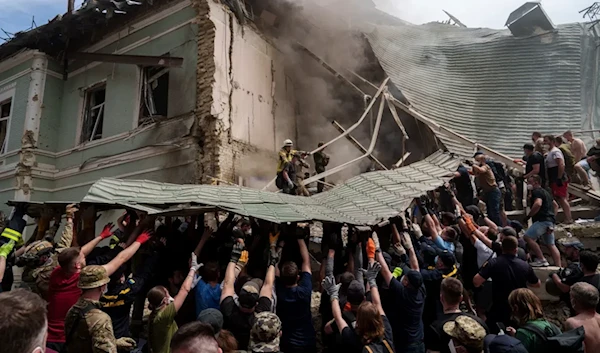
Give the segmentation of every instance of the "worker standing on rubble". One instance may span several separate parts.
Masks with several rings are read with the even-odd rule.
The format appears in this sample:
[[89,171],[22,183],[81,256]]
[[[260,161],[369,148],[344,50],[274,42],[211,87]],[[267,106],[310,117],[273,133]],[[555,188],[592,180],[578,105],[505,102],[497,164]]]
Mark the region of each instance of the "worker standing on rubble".
[[293,154],[290,161],[286,161],[283,165],[282,170],[278,173],[276,181],[277,186],[283,193],[291,195],[296,195],[297,186],[295,182],[297,181],[296,176],[296,169],[295,165],[297,164],[299,159],[297,154]]
[[471,172],[477,177],[480,186],[482,190],[482,195],[486,205],[488,216],[496,225],[501,226],[502,224],[500,214],[500,206],[502,194],[499,188],[491,168],[487,163],[487,157],[483,152],[477,151],[474,156],[479,165],[473,165]]
[[568,200],[568,193],[567,191],[569,180],[566,170],[565,157],[557,145],[555,137],[551,135],[544,136],[544,142],[549,151],[546,157],[545,163],[550,186],[554,197],[556,201],[561,207],[564,213],[564,222],[568,224],[573,222],[570,207]]
[[297,163],[294,164],[295,172],[296,177],[295,182],[297,186],[296,190],[296,194],[300,196],[310,196],[310,194],[304,184],[303,185],[304,175],[303,168],[310,168],[309,164],[305,162],[300,154],[296,152],[296,156],[298,159]]
[[535,151],[536,151],[544,155],[548,152],[544,144],[544,140],[541,133],[539,132],[533,132],[531,138],[533,143],[535,147]]
[[[317,174],[324,173],[329,162],[330,157],[324,153],[324,148],[318,152],[314,153],[313,157],[315,165],[315,170]],[[324,187],[325,178],[323,176],[319,181],[317,185],[317,193],[321,193],[323,191]],[[319,142],[318,146],[319,148],[323,146],[325,142]]]
[[277,170],[277,174],[281,173],[283,169],[286,162],[290,162],[292,158],[292,156],[296,151],[292,150],[293,146],[293,144],[292,140],[288,139],[286,139],[280,151],[279,152]]

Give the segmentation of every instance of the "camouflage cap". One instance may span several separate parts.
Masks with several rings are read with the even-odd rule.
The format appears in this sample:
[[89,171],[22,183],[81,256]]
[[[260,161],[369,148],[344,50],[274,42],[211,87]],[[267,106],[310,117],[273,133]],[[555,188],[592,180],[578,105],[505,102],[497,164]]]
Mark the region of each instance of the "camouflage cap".
[[37,241],[33,243],[31,247],[26,253],[27,254],[40,256],[44,255],[48,253],[54,249],[53,244],[48,241],[43,240],[45,241]]
[[85,266],[82,270],[81,269],[78,286],[81,289],[92,289],[100,287],[110,282],[106,269],[102,266],[95,265]]
[[281,322],[278,316],[271,312],[262,312],[255,315],[255,321],[251,329],[249,348],[252,352],[260,352],[271,353],[280,351],[279,346],[280,342]]
[[453,321],[446,322],[443,326],[444,332],[466,347],[481,350],[483,349],[483,345],[486,334],[485,328],[474,319],[466,315],[460,315]]

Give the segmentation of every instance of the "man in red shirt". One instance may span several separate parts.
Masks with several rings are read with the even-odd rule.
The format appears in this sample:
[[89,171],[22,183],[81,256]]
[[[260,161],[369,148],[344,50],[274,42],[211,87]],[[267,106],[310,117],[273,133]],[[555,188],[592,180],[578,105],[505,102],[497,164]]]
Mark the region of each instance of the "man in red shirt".
[[[108,223],[100,235],[80,248],[74,247],[63,250],[58,257],[59,266],[54,269],[50,277],[48,295],[48,332],[47,347],[60,352],[65,343],[64,321],[68,311],[77,301],[82,293],[78,286],[80,270],[87,265],[95,264],[104,266],[109,276],[113,274],[116,270],[131,258],[140,247],[144,243],[150,238],[150,232],[141,233],[132,244],[124,250],[120,252],[109,263],[106,256],[101,256],[90,261],[92,263],[86,263],[86,256],[104,239],[111,237],[112,233],[112,224]],[[68,217],[64,232],[72,232],[73,220]],[[107,255],[111,259],[114,255]]]

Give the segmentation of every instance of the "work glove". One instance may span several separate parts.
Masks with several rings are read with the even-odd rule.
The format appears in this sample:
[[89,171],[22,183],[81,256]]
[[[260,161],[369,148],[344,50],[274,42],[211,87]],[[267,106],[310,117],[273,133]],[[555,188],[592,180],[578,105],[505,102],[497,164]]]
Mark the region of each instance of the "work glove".
[[65,210],[66,216],[66,218],[74,218],[75,213],[79,210],[76,204],[70,204],[66,206],[66,212]]
[[269,233],[269,242],[271,247],[277,246],[276,245],[279,238],[280,232],[272,233],[273,232]]
[[14,240],[10,240],[10,241],[0,246],[0,257],[2,257],[7,258],[8,256],[14,248],[15,244],[16,244]]
[[293,182],[291,180],[287,180],[287,183],[289,188],[293,188],[294,186]]
[[271,265],[276,267],[280,259],[281,253],[281,249],[277,250],[275,247],[271,247],[270,249],[269,266],[271,266]]
[[142,245],[149,240],[151,236],[151,233],[148,229],[141,234],[139,235],[135,241],[141,244]]
[[336,284],[335,282],[335,278],[332,276],[328,276],[324,278],[322,282],[322,286],[326,293],[330,296],[330,300],[333,301],[335,300],[339,300],[339,290],[341,286],[341,282],[340,284]]
[[244,248],[244,245],[240,243],[236,242],[233,247],[231,254],[230,262],[237,263],[241,256],[242,252]]
[[376,248],[375,244],[372,238],[369,238],[367,241],[366,247],[366,251],[368,259],[373,259],[375,258]]
[[113,230],[114,226],[112,222],[108,222],[104,227],[100,235],[101,238],[104,239],[111,237],[113,233]]
[[398,254],[399,256],[406,255],[406,251],[404,247],[403,247],[401,243],[395,243],[397,244],[393,244],[393,247]]
[[376,288],[377,286],[376,280],[377,276],[381,269],[381,265],[377,262],[371,262],[373,263],[369,263],[368,267],[366,270],[362,268],[358,270],[361,271],[366,279],[368,283],[371,288]]
[[122,350],[130,351],[134,349],[137,345],[135,340],[131,338],[127,337],[122,337],[116,340],[117,349]]
[[419,225],[415,223],[413,223],[412,226],[413,231],[417,239],[420,239],[423,235],[423,233]]
[[379,242],[378,236],[376,232],[373,232],[371,237],[373,241],[375,247],[375,251],[381,251],[380,244],[380,240]]
[[191,255],[191,267],[189,267],[195,271],[193,272],[197,272],[200,268],[204,266],[202,263],[198,263],[197,260],[197,255],[193,252]]
[[237,264],[243,268],[247,263],[249,258],[249,254],[247,250],[242,251],[242,252],[238,261]]
[[402,244],[407,251],[413,249],[413,246],[412,241],[409,234],[406,232],[402,232],[401,234],[401,238]]

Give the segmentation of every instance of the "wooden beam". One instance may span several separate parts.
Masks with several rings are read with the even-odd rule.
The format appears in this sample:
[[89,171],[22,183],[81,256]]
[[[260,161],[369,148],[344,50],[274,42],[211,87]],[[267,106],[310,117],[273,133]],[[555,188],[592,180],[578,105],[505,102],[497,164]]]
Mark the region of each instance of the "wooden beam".
[[[349,134],[344,136],[356,147],[364,154],[367,152],[367,149],[361,144],[355,138]],[[379,165],[382,169],[383,170],[388,170],[383,163],[380,162],[377,158],[372,155],[369,155],[368,158],[373,162]],[[346,131],[337,121],[333,120],[332,125],[343,135]]]
[[77,60],[89,62],[102,62],[126,64],[148,66],[171,67],[181,67],[183,63],[183,57],[151,56],[129,55],[115,54],[91,53],[82,52],[70,53],[70,58]]

